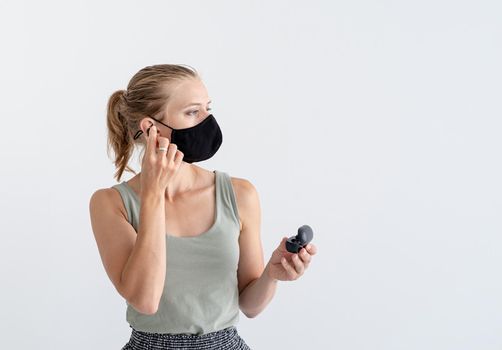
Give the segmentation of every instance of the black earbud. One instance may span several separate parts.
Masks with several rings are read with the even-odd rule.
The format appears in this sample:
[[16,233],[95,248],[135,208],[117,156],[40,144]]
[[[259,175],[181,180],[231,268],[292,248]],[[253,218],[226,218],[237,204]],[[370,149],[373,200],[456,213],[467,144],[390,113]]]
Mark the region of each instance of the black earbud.
[[302,225],[304,226],[299,227],[298,232],[296,236],[292,236],[286,240],[286,248],[288,252],[293,253],[298,253],[301,249],[301,248],[306,246],[313,238],[313,231],[311,227],[307,225]]

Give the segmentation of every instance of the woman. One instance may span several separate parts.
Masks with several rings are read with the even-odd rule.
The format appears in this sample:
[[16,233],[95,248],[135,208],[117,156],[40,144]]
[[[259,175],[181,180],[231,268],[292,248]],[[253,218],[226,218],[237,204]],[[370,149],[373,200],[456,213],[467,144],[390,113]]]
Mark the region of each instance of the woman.
[[[274,295],[277,282],[296,280],[304,273],[317,249],[312,243],[297,254],[286,252],[284,236],[265,267],[260,236],[260,207],[258,194],[254,186],[246,179],[231,177],[224,171],[210,171],[192,163],[208,159],[216,153],[222,142],[221,130],[210,111],[208,93],[197,72],[189,66],[164,64],[145,67],[132,77],[127,89],[113,92],[108,104],[108,144],[115,152],[116,178],[119,182],[124,169],[136,175],[109,188],[100,189],[93,193],[89,205],[92,227],[102,261],[108,276],[127,305],[126,318],[132,330],[131,337],[123,349],[250,349],[236,330],[240,310],[250,319],[263,311]],[[137,174],[127,166],[135,144],[142,148],[141,172]]]

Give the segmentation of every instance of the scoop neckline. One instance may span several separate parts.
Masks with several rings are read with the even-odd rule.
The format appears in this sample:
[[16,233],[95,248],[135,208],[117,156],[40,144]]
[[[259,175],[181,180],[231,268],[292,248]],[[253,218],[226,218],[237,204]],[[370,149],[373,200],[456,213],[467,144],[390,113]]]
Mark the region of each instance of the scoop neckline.
[[[219,220],[220,216],[218,205],[220,193],[220,185],[219,172],[216,170],[212,170],[215,175],[214,181],[215,189],[215,213],[213,219],[214,220],[212,226],[206,231],[194,236],[176,236],[172,235],[167,232],[165,234],[168,239],[193,239],[200,238],[206,236],[213,231],[216,227]],[[123,183],[127,189],[131,192],[135,199],[140,205],[141,201],[139,197],[129,184],[124,179]]]

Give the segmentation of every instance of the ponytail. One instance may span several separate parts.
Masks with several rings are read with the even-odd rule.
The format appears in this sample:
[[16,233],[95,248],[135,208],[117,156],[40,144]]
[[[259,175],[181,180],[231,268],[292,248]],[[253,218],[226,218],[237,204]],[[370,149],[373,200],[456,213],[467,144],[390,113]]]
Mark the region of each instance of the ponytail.
[[119,90],[114,92],[109,99],[107,111],[108,142],[107,147],[107,153],[110,158],[110,150],[113,149],[115,156],[114,164],[117,169],[114,176],[119,183],[124,171],[125,170],[136,174],[136,172],[127,165],[133,151],[133,143],[131,139],[129,128],[127,121],[121,113],[121,105],[125,105],[125,100],[124,96],[125,90]]

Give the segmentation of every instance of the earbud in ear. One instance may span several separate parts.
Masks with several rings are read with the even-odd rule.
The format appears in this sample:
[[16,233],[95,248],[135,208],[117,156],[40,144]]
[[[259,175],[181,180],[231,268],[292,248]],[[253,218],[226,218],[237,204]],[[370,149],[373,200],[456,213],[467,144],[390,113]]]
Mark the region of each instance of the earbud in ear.
[[288,252],[293,253],[298,253],[301,249],[301,248],[306,246],[313,238],[313,231],[311,227],[307,225],[302,225],[304,226],[299,227],[298,232],[296,236],[292,236],[286,240],[286,248]]

